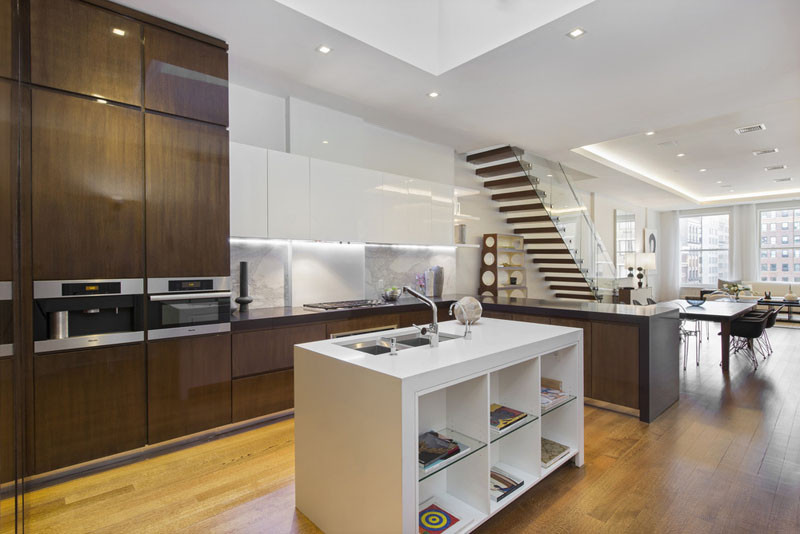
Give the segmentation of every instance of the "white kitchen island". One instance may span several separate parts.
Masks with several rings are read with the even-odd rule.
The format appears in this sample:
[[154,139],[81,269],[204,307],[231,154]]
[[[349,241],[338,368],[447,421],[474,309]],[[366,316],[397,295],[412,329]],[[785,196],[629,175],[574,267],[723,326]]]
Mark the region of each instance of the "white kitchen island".
[[[581,329],[484,318],[473,328],[472,339],[442,339],[438,347],[421,346],[399,350],[397,355],[365,353],[343,345],[362,341],[367,345],[380,335],[375,333],[303,344],[295,346],[295,387],[296,507],[326,533],[418,533],[419,511],[434,503],[459,519],[445,533],[470,532],[571,458],[576,466],[583,465],[583,333]],[[462,452],[426,472],[418,463],[418,436],[431,429],[449,435],[464,446]],[[496,502],[489,495],[489,471],[494,465],[524,481],[524,486]],[[490,430],[489,417],[491,403],[498,403],[530,414],[503,434]],[[543,414],[540,402],[541,377],[558,380],[573,399]],[[541,437],[569,446],[569,453],[547,469],[541,468]],[[440,333],[462,336],[465,327],[453,321],[440,324]],[[413,328],[380,333],[387,337],[397,337],[417,331]]]

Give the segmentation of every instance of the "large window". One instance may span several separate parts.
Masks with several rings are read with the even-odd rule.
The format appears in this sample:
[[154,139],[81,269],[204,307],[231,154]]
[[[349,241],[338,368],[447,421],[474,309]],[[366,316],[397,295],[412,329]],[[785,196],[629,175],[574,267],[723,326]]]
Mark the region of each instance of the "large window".
[[681,285],[692,286],[716,286],[719,279],[729,279],[729,215],[719,215],[685,216],[680,218],[680,257]]
[[773,281],[800,282],[800,264],[796,262],[800,257],[800,209],[784,210],[761,210],[760,215],[760,226],[761,230],[760,241],[760,281]]
[[617,277],[626,277],[628,272],[625,266],[625,255],[630,252],[634,252],[636,243],[635,214],[621,210],[616,210],[616,255]]

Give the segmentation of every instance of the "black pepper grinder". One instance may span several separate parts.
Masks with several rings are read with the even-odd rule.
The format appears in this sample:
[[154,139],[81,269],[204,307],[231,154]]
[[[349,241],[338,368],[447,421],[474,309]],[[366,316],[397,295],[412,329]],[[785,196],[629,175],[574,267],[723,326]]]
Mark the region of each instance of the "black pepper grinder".
[[244,261],[240,261],[240,279],[239,296],[234,301],[239,304],[239,312],[247,312],[249,304],[253,301],[253,298],[248,295],[248,262]]

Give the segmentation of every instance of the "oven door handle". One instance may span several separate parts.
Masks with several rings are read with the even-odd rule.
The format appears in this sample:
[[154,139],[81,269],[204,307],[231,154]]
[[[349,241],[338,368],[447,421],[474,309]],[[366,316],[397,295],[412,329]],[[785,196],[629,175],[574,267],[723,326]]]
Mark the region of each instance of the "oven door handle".
[[189,300],[215,298],[228,298],[233,294],[229,291],[222,291],[218,292],[196,293],[173,294],[150,295],[150,301],[164,301]]

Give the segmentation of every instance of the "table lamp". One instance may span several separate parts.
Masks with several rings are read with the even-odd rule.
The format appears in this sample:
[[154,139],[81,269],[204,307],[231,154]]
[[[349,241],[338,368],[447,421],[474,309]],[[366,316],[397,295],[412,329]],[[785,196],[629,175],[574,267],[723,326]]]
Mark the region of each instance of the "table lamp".
[[644,275],[643,271],[652,270],[656,269],[656,253],[639,253],[637,258],[639,265],[639,270],[640,272],[638,276],[640,280],[639,283],[639,287],[642,287],[642,279]]
[[633,270],[637,267],[636,263],[636,258],[637,254],[635,252],[625,253],[624,260],[625,266],[628,270],[628,278],[634,278]]

